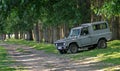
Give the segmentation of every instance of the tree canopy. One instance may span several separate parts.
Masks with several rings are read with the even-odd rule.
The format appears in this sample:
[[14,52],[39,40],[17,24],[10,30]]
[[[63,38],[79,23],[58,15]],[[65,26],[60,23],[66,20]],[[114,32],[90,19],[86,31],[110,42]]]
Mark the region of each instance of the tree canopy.
[[90,1],[92,0],[0,0],[0,33],[13,33],[19,31],[25,32],[33,29],[34,24],[38,23],[42,23],[42,26],[48,27],[51,26],[57,26],[65,24],[69,25],[67,26],[69,27],[79,25],[79,24],[87,22],[91,22],[91,15],[93,14],[99,16],[103,16],[107,18],[118,17],[120,16],[120,0],[102,0],[98,1],[94,0]]

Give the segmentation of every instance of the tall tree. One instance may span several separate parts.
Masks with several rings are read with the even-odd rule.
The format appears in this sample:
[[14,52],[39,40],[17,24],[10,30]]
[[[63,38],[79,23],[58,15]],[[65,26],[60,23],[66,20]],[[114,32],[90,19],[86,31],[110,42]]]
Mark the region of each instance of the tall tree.
[[120,26],[120,20],[119,22],[120,16],[120,0],[109,0],[111,1],[107,0],[106,0],[101,8],[97,10],[99,12],[97,14],[104,16],[104,17],[112,22],[110,22],[111,24],[113,35],[113,39],[120,39],[120,32],[119,34],[120,28],[119,30]]

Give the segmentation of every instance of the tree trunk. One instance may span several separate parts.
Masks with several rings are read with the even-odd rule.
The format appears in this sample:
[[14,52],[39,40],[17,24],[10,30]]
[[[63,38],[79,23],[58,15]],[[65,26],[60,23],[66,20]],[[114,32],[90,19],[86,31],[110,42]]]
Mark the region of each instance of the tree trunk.
[[20,33],[16,32],[14,33],[15,35],[15,39],[19,39],[19,35],[18,34]]
[[0,36],[0,40],[4,41],[6,38],[6,34],[1,34]]
[[51,25],[48,30],[49,30],[48,33],[49,44],[50,43],[52,43],[52,30]]
[[23,39],[27,38],[26,37],[26,34],[24,32],[23,34]]
[[38,23],[39,31],[39,40],[40,42],[44,42],[43,34],[43,30],[42,23],[40,23],[39,25]]
[[20,39],[23,39],[23,32],[20,32]]
[[117,17],[113,17],[112,22],[112,31],[113,39],[120,39],[120,38],[119,35],[120,37],[119,30],[119,18]]
[[34,26],[34,37],[36,42],[40,42],[39,33],[39,27],[37,22]]
[[0,34],[0,40],[2,40],[2,34]]
[[47,38],[49,44],[50,42],[50,27],[48,27],[47,30],[47,36],[48,34]]
[[70,31],[69,26],[69,25],[65,23],[64,26],[64,37],[68,37]]
[[32,31],[31,29],[29,32],[30,37],[29,40],[33,40],[33,36]]
[[60,39],[64,38],[64,26],[62,25],[61,24],[59,28],[60,32]]
[[48,43],[48,30],[49,29],[45,28],[43,30],[43,36],[44,42]]
[[119,39],[120,41],[120,15],[118,18],[118,27]]
[[57,39],[57,31],[56,26],[53,30],[53,41],[54,43]]
[[12,38],[11,37],[9,32],[8,35],[8,39]]
[[57,30],[57,39],[60,39],[60,29],[58,25]]
[[33,39],[32,30],[29,30],[27,33],[27,40],[28,40],[32,41]]

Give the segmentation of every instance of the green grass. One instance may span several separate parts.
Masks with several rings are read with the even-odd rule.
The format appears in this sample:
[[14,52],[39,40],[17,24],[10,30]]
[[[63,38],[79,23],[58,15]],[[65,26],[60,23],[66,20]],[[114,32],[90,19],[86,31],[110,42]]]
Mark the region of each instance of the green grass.
[[12,63],[11,62],[8,57],[7,52],[4,48],[0,46],[0,71],[14,71],[16,70],[8,65],[8,64]]
[[[88,58],[92,57],[96,57],[93,59],[99,62],[108,63],[110,63],[116,66],[116,65],[120,65],[120,40],[116,40],[108,42],[108,47],[105,49],[96,49],[88,51],[84,51],[79,53],[73,54],[68,54],[62,55],[63,57],[72,59],[73,60],[79,60]],[[53,54],[59,55],[58,51],[57,50],[53,44],[38,43],[36,43],[32,41],[18,40],[14,40],[16,39],[12,40],[11,39],[7,40],[8,43],[21,44],[27,45],[28,46],[32,46],[34,48],[39,50],[43,50],[50,53],[55,53]]]
[[[6,39],[6,43],[17,44],[22,44],[33,47],[34,48],[38,50],[44,50],[45,52],[52,53],[56,53],[54,54],[58,53],[54,45],[53,44],[41,43],[37,43],[33,41],[19,40],[12,39],[8,39],[7,41]],[[20,49],[18,49],[18,51],[23,51]]]
[[20,48],[17,48],[16,51],[19,52],[24,52],[24,49]]

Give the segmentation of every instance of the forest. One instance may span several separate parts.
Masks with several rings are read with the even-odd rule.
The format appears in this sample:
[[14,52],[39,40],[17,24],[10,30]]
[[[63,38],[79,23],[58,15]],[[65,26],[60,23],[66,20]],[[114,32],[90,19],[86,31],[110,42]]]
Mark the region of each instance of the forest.
[[4,39],[8,38],[23,39],[29,40],[33,40],[37,42],[45,42],[52,43],[57,40],[68,36],[69,34],[70,29],[73,27],[79,26],[84,23],[94,22],[99,21],[106,21],[109,23],[110,29],[111,29],[113,38],[111,39],[120,39],[120,0],[0,0],[0,39],[4,40]]

